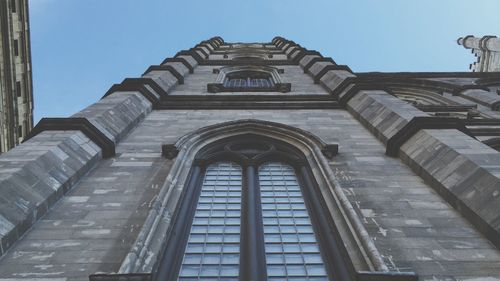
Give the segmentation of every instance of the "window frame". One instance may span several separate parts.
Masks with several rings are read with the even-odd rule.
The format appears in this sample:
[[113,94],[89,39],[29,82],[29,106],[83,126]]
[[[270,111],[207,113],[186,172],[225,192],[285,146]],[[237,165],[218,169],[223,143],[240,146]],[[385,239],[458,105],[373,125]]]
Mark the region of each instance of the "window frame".
[[[269,162],[281,162],[293,167],[311,222],[329,280],[350,280],[354,267],[349,260],[345,259],[346,251],[338,235],[331,235],[338,232],[331,218],[325,211],[327,207],[321,195],[305,156],[297,149],[286,143],[262,136],[256,137],[245,134],[217,141],[209,145],[197,154],[190,170],[187,184],[180,199],[180,205],[173,217],[173,226],[169,232],[166,244],[156,273],[153,280],[177,280],[183,259],[179,257],[179,253],[184,253],[197,206],[206,169],[210,164],[223,161],[236,163],[242,167],[242,193],[240,251],[240,280],[267,280],[265,248],[260,197],[259,168],[262,164]],[[262,143],[270,147],[269,151],[259,154],[254,157],[248,157],[239,152],[231,151],[230,147],[240,143]]]
[[[291,91],[291,83],[284,83],[281,79],[279,72],[283,73],[283,71],[273,67],[267,66],[231,66],[229,67],[223,67],[214,71],[214,72],[219,74],[218,75],[215,82],[207,84],[207,90],[209,93],[230,92],[278,92],[285,93]],[[234,73],[238,73],[239,72],[252,72],[261,73],[265,75],[270,77],[273,85],[270,87],[226,87],[225,82],[227,77]]]

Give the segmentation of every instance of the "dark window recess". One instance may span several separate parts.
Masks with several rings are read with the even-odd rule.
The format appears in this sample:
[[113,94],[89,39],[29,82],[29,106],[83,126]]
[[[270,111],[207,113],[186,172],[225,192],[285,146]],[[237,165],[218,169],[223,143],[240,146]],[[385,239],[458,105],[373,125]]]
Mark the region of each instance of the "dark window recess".
[[19,51],[18,40],[14,40],[14,47],[13,45],[14,49],[14,52],[15,56],[19,56]]
[[[183,200],[173,219],[173,230],[170,234],[154,280],[196,280],[200,277],[207,277],[216,280],[228,279],[235,280],[260,280],[275,279],[283,280],[288,277],[298,280],[352,280],[347,273],[348,261],[341,257],[340,242],[332,233],[334,228],[324,226],[334,225],[332,219],[325,216],[323,209],[325,204],[316,193],[318,189],[303,154],[295,148],[279,141],[251,135],[244,135],[219,141],[210,145],[198,153],[192,167],[190,179],[183,192]],[[178,253],[184,253],[181,259]]]
[[224,87],[233,88],[269,88],[274,87],[274,82],[273,82],[270,74],[261,72],[246,71],[237,72],[228,74],[223,83]]
[[22,96],[21,83],[20,81],[16,81],[16,91],[17,97],[21,97]]
[[18,136],[16,137],[21,138],[23,134],[22,135],[23,131],[23,127],[24,126],[20,125],[18,127]]
[[239,71],[230,72],[224,75],[220,74],[224,78],[218,78],[218,83],[209,83],[207,86],[207,91],[212,93],[223,92],[235,92],[239,91],[262,92],[278,91],[283,93],[291,90],[291,83],[281,83],[281,81],[277,81],[278,78],[274,77],[270,72],[253,70],[241,70]]
[[18,41],[18,48],[19,48],[21,52],[19,54],[21,61],[23,61],[25,56],[24,48],[25,49],[23,44],[24,40],[24,37],[21,33],[21,36]]
[[11,0],[11,9],[12,13],[16,13],[17,12],[16,5],[16,0]]
[[[24,120],[23,123],[24,132],[23,132],[24,134],[22,135],[26,136],[28,133],[28,125],[27,120]],[[26,115],[25,118],[27,118]]]

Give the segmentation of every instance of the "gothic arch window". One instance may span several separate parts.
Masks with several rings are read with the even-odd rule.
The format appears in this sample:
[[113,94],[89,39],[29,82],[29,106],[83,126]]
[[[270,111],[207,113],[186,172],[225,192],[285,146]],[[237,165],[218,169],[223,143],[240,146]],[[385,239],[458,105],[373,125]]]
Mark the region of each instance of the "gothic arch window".
[[[215,280],[347,280],[347,266],[343,265],[339,266],[337,243],[330,233],[325,215],[317,209],[324,205],[317,197],[317,186],[312,180],[311,173],[301,152],[279,141],[263,137],[257,137],[250,135],[243,135],[216,142],[196,155],[195,162],[195,177],[191,176],[189,195],[181,205],[184,216],[177,219],[184,225],[175,244],[169,241],[164,259],[171,262],[161,264],[158,280],[199,280],[204,278]],[[327,266],[335,262],[337,266]]]
[[214,83],[209,83],[207,86],[207,91],[211,93],[226,92],[236,92],[240,91],[253,92],[264,92],[277,91],[285,93],[291,90],[291,83],[283,83],[279,74],[279,70],[273,67],[263,66],[232,66],[230,67],[224,67],[220,69],[216,69],[215,72],[219,74]]
[[[301,129],[274,122],[250,119],[245,119],[216,124],[200,128],[183,136],[174,144],[163,144],[162,155],[169,159],[175,159],[167,176],[133,246],[125,257],[117,274],[97,274],[90,276],[90,280],[114,280],[118,277],[146,278],[150,280],[177,280],[184,262],[193,266],[198,261],[198,269],[191,267],[192,280],[203,279],[200,266],[206,256],[210,266],[204,273],[218,276],[209,280],[234,279],[235,274],[244,279],[267,280],[291,280],[292,276],[280,277],[290,271],[290,275],[308,274],[315,275],[308,280],[359,280],[384,281],[388,280],[417,281],[419,276],[411,272],[394,272],[389,270],[348,199],[338,185],[327,160],[337,154],[338,145],[325,143],[315,135]],[[198,246],[209,242],[220,244],[206,249]],[[239,225],[241,233],[238,240],[235,230]],[[309,243],[309,248],[301,248],[302,242]],[[214,249],[221,249],[216,255],[211,255]],[[197,254],[202,256],[192,256],[185,258],[187,254]],[[221,231],[221,226],[228,227],[228,231]],[[313,243],[312,237],[317,241],[317,248]],[[194,227],[193,240],[189,240]],[[288,208],[274,207],[279,204]],[[303,280],[308,278],[299,277],[294,279]],[[322,277],[325,270],[328,278]],[[296,233],[287,233],[293,229]]]

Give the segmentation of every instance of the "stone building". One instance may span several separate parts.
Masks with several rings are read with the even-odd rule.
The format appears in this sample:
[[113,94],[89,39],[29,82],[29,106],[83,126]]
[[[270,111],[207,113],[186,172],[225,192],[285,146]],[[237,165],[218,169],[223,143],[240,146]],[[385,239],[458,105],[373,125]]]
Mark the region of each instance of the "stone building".
[[470,69],[475,72],[500,72],[500,39],[495,36],[486,36],[479,38],[470,35],[468,36],[459,38],[457,42],[459,45],[463,45],[465,48],[470,49],[477,59],[474,63],[470,64]]
[[23,144],[0,156],[0,230],[1,240],[0,279],[9,280],[243,280],[500,280],[500,144],[500,97],[495,93],[500,85],[500,73],[358,73],[294,42],[277,36],[269,43],[227,43],[216,36],[148,68],[140,78],[128,78],[110,88],[101,100],[68,118],[44,118],[33,129]]
[[28,0],[5,0],[0,2],[0,153],[4,152],[19,144],[33,127],[33,103],[30,46],[28,9]]

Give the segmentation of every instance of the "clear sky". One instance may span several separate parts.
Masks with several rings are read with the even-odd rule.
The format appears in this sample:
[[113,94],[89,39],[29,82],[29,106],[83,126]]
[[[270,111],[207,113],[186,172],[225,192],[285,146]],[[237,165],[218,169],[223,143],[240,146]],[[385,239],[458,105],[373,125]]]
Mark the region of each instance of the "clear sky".
[[457,37],[473,34],[477,36],[490,35],[500,36],[500,0],[276,0],[30,0],[30,18],[35,110],[35,122],[44,117],[66,117],[99,100],[110,87],[128,77],[139,77],[148,66],[161,63],[164,58],[173,56],[179,50],[188,49],[201,41],[217,35],[223,37],[226,42],[269,42],[274,36],[278,35],[294,41],[309,49],[320,51],[325,56],[331,56],[338,64],[347,64],[355,72],[380,71],[387,72],[410,71],[469,71],[468,65],[475,60],[469,51],[456,44]]

